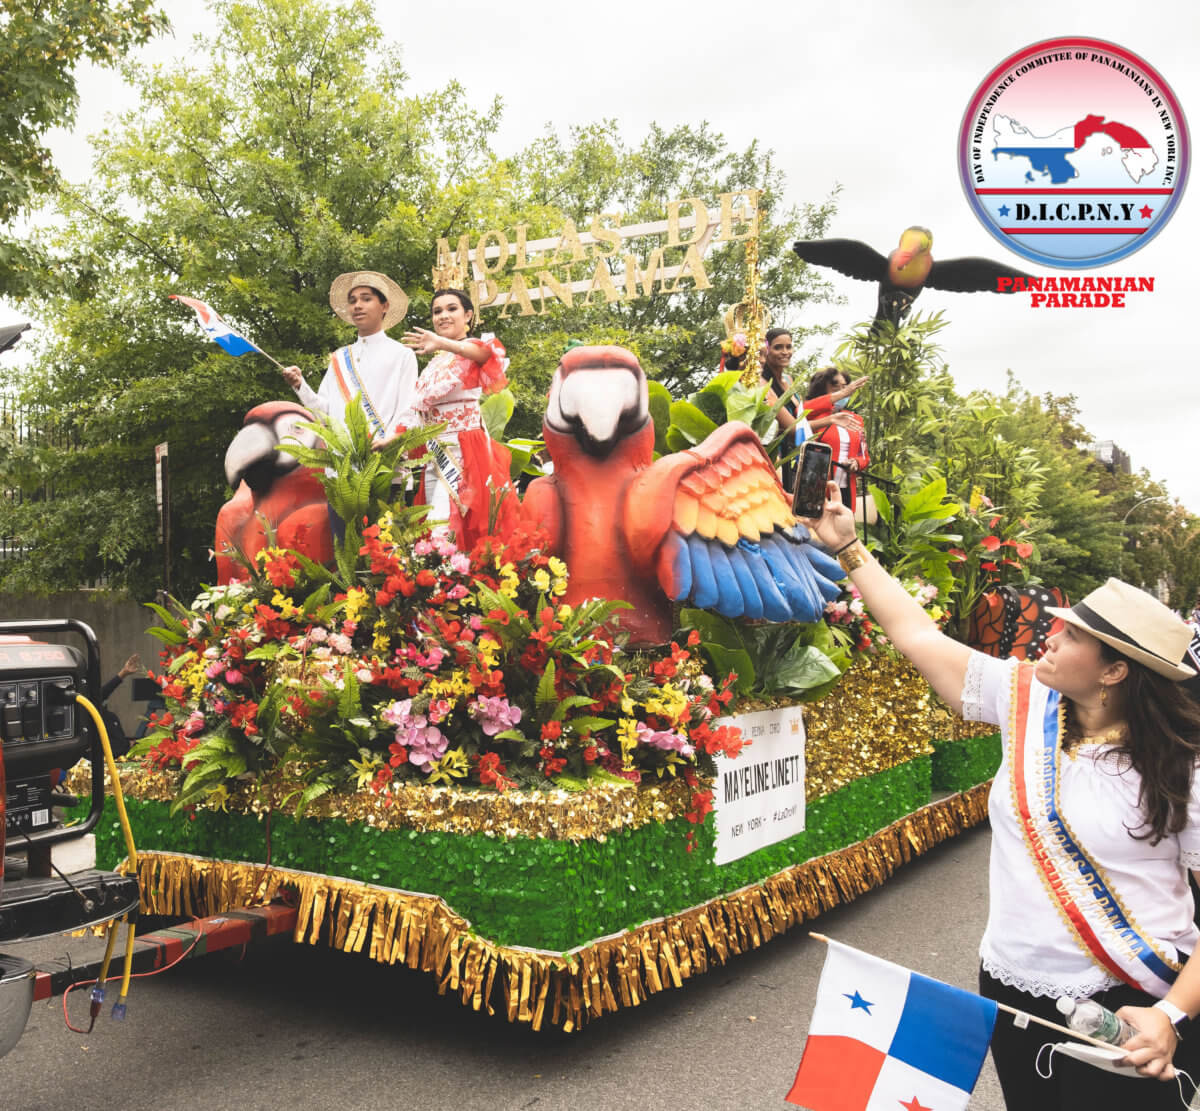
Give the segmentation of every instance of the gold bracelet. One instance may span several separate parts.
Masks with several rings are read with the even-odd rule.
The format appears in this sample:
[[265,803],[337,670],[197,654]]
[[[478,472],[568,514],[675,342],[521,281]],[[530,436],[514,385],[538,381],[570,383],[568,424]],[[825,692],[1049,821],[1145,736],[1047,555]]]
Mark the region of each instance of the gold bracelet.
[[864,544],[860,541],[856,541],[839,551],[836,555],[838,562],[843,570],[848,574],[867,563],[870,558],[870,554]]

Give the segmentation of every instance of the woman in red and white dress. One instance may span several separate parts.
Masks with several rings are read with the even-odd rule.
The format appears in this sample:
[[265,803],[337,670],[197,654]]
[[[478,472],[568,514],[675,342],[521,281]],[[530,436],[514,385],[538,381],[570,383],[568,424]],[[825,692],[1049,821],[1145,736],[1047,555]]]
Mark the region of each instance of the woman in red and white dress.
[[863,421],[859,415],[845,408],[850,383],[847,376],[835,367],[829,367],[816,373],[810,381],[805,405],[811,409],[816,398],[835,397],[832,415],[811,420],[811,425],[819,440],[832,448],[831,467],[831,479],[837,483],[844,504],[854,511],[859,474],[865,472],[870,462],[865,439]]
[[[433,331],[415,328],[405,333],[402,341],[419,355],[434,355],[419,375],[411,406],[422,424],[447,424],[431,449],[431,457],[423,473],[416,503],[431,505],[430,520],[447,520],[460,548],[469,548],[488,531],[489,511],[494,496],[508,501],[510,452],[490,438],[482,419],[480,399],[507,386],[505,349],[495,337],[473,338],[468,335],[475,316],[474,304],[464,291],[444,288],[434,293],[431,312]],[[505,504],[506,515],[513,509]]]

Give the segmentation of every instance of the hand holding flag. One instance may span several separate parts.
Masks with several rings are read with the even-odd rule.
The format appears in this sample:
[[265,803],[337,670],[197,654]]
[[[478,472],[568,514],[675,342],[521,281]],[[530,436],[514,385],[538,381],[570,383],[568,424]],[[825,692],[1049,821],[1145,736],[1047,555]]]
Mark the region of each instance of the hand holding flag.
[[194,310],[201,326],[211,340],[232,356],[240,356],[253,352],[261,353],[277,366],[282,367],[280,363],[256,345],[236,332],[205,302],[185,296],[172,294],[169,298],[187,305]]

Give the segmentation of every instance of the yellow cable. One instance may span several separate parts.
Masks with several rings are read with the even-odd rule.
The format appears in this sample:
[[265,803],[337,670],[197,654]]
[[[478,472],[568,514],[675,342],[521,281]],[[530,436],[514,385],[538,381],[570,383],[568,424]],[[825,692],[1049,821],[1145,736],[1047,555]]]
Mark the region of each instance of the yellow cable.
[[81,693],[75,693],[76,701],[87,710],[96,726],[102,745],[106,764],[113,788],[113,795],[126,845],[129,862],[133,875],[137,875],[138,861],[131,828],[128,818],[123,797],[120,778],[105,725],[99,712],[93,703]]
[[99,987],[103,988],[107,978],[118,927],[118,922],[115,920],[110,923],[106,932],[107,940],[106,947],[97,983]]
[[129,992],[132,970],[136,924],[132,916],[126,916],[128,926],[124,968],[119,997],[119,1002],[123,1003]]

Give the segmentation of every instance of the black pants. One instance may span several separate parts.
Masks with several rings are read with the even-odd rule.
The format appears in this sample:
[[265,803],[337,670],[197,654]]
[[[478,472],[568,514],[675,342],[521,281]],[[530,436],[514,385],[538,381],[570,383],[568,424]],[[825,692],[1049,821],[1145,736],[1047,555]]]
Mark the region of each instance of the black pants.
[[[1040,1049],[1045,1043],[1067,1041],[1067,1037],[1033,1023],[1023,1030],[1015,1027],[1012,1015],[999,1011],[990,1047],[1008,1111],[1181,1111],[1179,1083],[1148,1078],[1123,1077],[1057,1053],[1043,1052],[1040,1061],[1042,1072],[1053,1070],[1050,1080],[1039,1077],[1035,1064]],[[1033,997],[1000,982],[981,969],[979,976],[980,994],[1049,1021],[1065,1024],[1053,997]],[[1125,1005],[1149,1006],[1155,998],[1123,984],[1092,996],[1113,1012]],[[1174,1062],[1177,1068],[1186,1070],[1193,1079],[1200,1079],[1200,1039],[1190,1038],[1180,1043]],[[1191,1087],[1185,1078],[1183,1092],[1190,1098]]]

